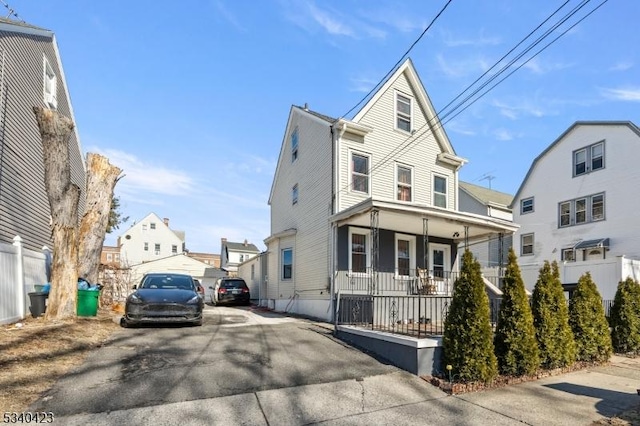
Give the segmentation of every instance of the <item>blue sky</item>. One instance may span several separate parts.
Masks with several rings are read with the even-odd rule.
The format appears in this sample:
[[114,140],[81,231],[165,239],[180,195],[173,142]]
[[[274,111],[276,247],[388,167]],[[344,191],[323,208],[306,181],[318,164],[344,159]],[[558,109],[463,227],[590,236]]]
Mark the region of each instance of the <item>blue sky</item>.
[[[247,0],[171,1],[7,0],[21,19],[56,33],[83,150],[104,154],[127,175],[115,187],[124,211],[132,220],[106,239],[110,245],[128,226],[152,212],[171,219],[171,228],[186,231],[186,247],[193,251],[219,253],[221,236],[233,241],[249,240],[262,249],[270,230],[268,196],[290,107],[307,103],[311,109],[333,117],[343,117],[393,66],[445,4],[445,0],[325,0]],[[611,0],[459,115],[443,124],[457,153],[470,161],[460,172],[460,179],[514,195],[534,158],[576,120],[630,120],[640,125],[640,33],[637,29],[640,4],[637,0]],[[565,1],[507,0],[454,0],[409,54],[437,111],[442,109]],[[557,31],[556,36],[602,2],[593,0]],[[560,11],[560,17],[582,2],[572,0]]]

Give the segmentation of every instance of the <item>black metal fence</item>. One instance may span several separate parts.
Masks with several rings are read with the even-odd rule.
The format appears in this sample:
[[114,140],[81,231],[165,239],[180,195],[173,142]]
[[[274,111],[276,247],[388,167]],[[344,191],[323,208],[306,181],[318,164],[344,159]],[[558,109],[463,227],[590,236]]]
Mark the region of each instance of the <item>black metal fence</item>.
[[[338,309],[336,320],[336,325],[350,325],[372,330],[417,337],[440,336],[444,334],[444,324],[452,298],[448,296],[401,295],[401,296],[341,294],[338,300]],[[493,298],[489,300],[490,306],[490,319],[492,326],[496,328],[501,302],[501,298]],[[613,300],[602,300],[605,315],[609,317]]]

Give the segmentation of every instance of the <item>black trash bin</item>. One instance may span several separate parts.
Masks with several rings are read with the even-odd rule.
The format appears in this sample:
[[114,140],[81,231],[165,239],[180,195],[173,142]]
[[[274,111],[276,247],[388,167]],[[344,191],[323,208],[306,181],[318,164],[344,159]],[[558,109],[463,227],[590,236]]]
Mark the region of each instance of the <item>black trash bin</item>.
[[28,294],[30,298],[30,309],[31,313],[34,318],[41,316],[46,310],[46,301],[48,297],[48,293],[44,292],[32,292]]

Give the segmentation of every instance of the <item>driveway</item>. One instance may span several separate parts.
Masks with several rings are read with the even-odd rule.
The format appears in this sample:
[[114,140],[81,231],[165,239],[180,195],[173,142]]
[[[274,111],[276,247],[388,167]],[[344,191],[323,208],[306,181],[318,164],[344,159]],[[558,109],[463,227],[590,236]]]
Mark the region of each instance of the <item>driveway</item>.
[[55,384],[54,388],[33,405],[29,410],[53,412],[57,424],[74,425],[292,425],[315,424],[340,425],[404,424],[427,425],[455,424],[466,425],[555,425],[588,425],[593,421],[638,405],[636,389],[640,387],[640,362],[624,362],[587,371],[572,373],[496,390],[458,396],[449,396],[417,377],[381,362],[333,338],[330,326],[247,308],[207,307],[204,325],[200,327],[150,327],[121,330],[103,347],[93,353],[84,364]]

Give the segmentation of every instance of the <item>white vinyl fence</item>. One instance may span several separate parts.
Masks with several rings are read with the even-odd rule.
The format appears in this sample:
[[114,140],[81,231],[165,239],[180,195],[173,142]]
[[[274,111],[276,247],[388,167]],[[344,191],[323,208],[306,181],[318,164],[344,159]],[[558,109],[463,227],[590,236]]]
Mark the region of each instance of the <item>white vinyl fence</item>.
[[0,243],[0,324],[6,324],[16,322],[25,318],[29,311],[29,300],[28,293],[35,291],[35,285],[41,285],[47,282],[46,268],[48,248],[44,247],[42,253],[22,248],[21,237],[15,236],[13,244]]

